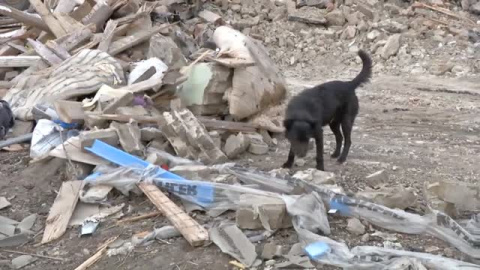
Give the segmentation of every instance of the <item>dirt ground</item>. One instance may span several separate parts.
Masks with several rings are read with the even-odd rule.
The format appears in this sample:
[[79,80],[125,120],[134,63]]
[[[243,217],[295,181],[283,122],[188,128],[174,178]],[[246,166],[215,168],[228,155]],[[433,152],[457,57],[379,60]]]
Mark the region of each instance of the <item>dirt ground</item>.
[[[354,129],[353,145],[347,164],[339,165],[332,160],[326,159],[326,170],[334,172],[338,175],[339,183],[347,192],[355,192],[365,188],[364,176],[384,168],[388,173],[388,182],[392,185],[402,185],[414,188],[420,201],[412,211],[423,214],[425,209],[422,189],[425,181],[448,179],[475,183],[480,179],[480,89],[472,87],[480,84],[480,77],[453,79],[403,76],[391,77],[376,74],[372,82],[357,91],[361,105],[361,110]],[[40,215],[33,229],[38,232],[33,241],[13,250],[62,258],[64,262],[41,258],[23,269],[73,269],[95,253],[96,248],[113,235],[127,240],[135,233],[151,230],[168,224],[163,216],[116,227],[113,221],[103,222],[93,236],[79,238],[79,228],[70,228],[60,240],[41,246],[36,246],[40,241],[48,211],[65,176],[63,170],[65,163],[39,165],[36,170],[27,170],[28,151],[9,153],[0,151],[0,195],[8,198],[13,206],[0,211],[0,215],[19,220],[34,212]],[[182,237],[137,248],[127,256],[104,257],[90,269],[182,269],[232,269],[228,262],[233,259],[224,254],[214,244],[207,247],[192,248]],[[441,241],[424,235],[414,236],[394,233],[404,250],[425,251],[458,259],[466,259],[452,247]],[[239,163],[267,170],[278,168],[285,159],[288,145],[280,136],[278,147],[272,148],[267,156],[243,156]],[[358,236],[351,235],[345,230],[346,220],[342,218],[330,218],[333,239],[344,241],[351,247],[358,245],[369,245],[382,246],[384,241],[372,236],[366,243]],[[127,199],[118,194],[113,201],[125,201],[131,207],[126,216],[132,216],[153,211],[153,207],[145,197],[133,196]],[[259,252],[265,242],[273,242],[283,246],[285,254],[298,239],[294,229],[278,231],[271,239],[256,244]],[[292,95],[307,86],[336,77],[317,76],[316,80],[305,80],[298,77],[289,79]],[[0,269],[9,269],[8,262],[17,255],[0,250]],[[334,145],[333,135],[326,131],[326,155],[331,152]],[[314,166],[314,151],[310,151],[305,168]],[[202,223],[208,219],[200,213],[195,213],[195,218]],[[340,75],[346,78],[354,75],[349,73]],[[381,229],[370,227],[369,232]],[[263,265],[257,269],[271,269]],[[335,269],[319,266],[318,269]],[[234,216],[226,214],[221,219]]]

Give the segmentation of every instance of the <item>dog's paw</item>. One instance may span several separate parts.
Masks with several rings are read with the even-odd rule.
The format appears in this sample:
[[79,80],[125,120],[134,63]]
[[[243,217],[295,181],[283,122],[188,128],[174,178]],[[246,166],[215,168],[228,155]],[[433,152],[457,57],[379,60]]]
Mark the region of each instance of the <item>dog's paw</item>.
[[337,159],[337,163],[339,164],[342,164],[346,162],[346,158],[341,157]]
[[325,171],[324,168],[324,166],[322,165],[318,165],[317,163],[316,168],[316,169],[321,171]]
[[340,155],[340,153],[335,152],[331,154],[331,158],[334,159],[339,157]]
[[293,165],[293,163],[291,163],[287,162],[283,164],[282,167],[283,168],[287,169],[291,169]]

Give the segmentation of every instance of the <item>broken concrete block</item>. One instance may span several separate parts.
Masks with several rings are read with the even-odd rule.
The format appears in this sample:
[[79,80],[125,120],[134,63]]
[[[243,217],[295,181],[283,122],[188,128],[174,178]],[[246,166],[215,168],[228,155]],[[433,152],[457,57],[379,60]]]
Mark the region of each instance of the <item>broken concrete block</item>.
[[12,263],[13,269],[20,269],[32,263],[38,259],[29,255],[22,255],[12,260]]
[[269,152],[269,147],[265,142],[261,141],[251,141],[249,146],[248,148],[248,152],[249,152],[256,155],[263,155]]
[[8,207],[12,205],[11,204],[5,197],[0,197],[0,210]]
[[218,131],[210,131],[209,134],[210,136],[214,142],[216,146],[217,147],[221,149],[222,142],[220,134]]
[[304,256],[289,256],[285,258],[289,260],[288,261],[276,264],[275,265],[275,269],[314,269],[314,267],[309,258],[310,257]]
[[456,215],[458,211],[480,211],[480,186],[477,184],[473,184],[456,181],[439,181],[432,183],[425,183],[424,192],[427,198],[427,203],[431,208],[445,212],[450,215],[451,214]]
[[328,172],[317,170],[313,168],[309,168],[309,169],[303,171],[299,171],[294,174],[293,177],[299,179],[309,182],[316,185],[334,185],[335,183],[335,174],[331,172]]
[[263,246],[263,250],[261,254],[261,258],[268,260],[272,259],[276,256],[282,255],[281,254],[281,246],[277,245],[276,245],[273,243],[267,243]]
[[383,59],[387,59],[391,57],[392,56],[396,55],[400,48],[401,44],[400,45],[401,39],[401,34],[394,34],[388,38],[386,43],[384,46],[381,50],[381,56]]
[[237,157],[248,149],[250,142],[249,137],[242,133],[240,133],[236,135],[231,135],[226,141],[225,145],[224,146],[224,152],[227,156],[229,159],[233,159]]
[[358,235],[363,235],[365,232],[365,227],[358,218],[349,218],[347,222],[347,231],[348,231],[353,234]]
[[125,151],[132,154],[139,156],[143,156],[144,148],[143,144],[141,142],[141,133],[137,123],[132,121],[133,122],[125,123],[112,122],[110,127],[115,130],[118,136],[120,144]]
[[239,261],[243,264],[248,267],[252,266],[256,260],[257,256],[255,249],[255,247],[238,227],[233,224],[221,224],[220,226],[212,228],[209,232],[211,240],[225,253],[230,255]]
[[388,176],[385,170],[381,170],[379,171],[378,171],[369,175],[365,178],[367,185],[374,188],[381,186],[383,184],[388,182]]
[[342,26],[346,23],[346,19],[343,13],[340,9],[336,9],[330,12],[325,15],[325,18],[330,26]]
[[160,34],[156,34],[151,37],[149,44],[150,43],[147,55],[148,59],[154,57],[161,59],[170,69],[178,69],[186,65],[187,61],[184,56],[181,50],[171,38]]
[[180,111],[164,112],[162,117],[160,117],[159,121],[162,127],[162,131],[167,139],[176,151],[178,156],[194,160],[198,160],[205,164],[221,163],[228,160],[225,154],[217,147],[205,128],[197,118],[193,114],[190,110],[185,109]]
[[103,142],[113,146],[117,146],[119,143],[119,138],[116,131],[113,129],[102,129],[100,130],[82,131],[79,136],[80,140],[80,144],[82,149],[85,149],[85,147],[91,147],[94,141],[97,139]]
[[384,187],[380,189],[376,190],[371,190],[361,191],[356,194],[356,197],[362,199],[386,206],[390,208],[398,208],[403,210],[416,204],[417,200],[417,196],[411,188],[405,188],[401,186],[395,187]]
[[145,127],[140,129],[141,135],[141,140],[145,142],[156,141],[162,143],[166,140],[162,132],[158,128],[152,127]]
[[290,217],[287,213],[285,204],[282,199],[253,195],[242,195],[239,204],[240,206],[236,213],[236,222],[239,227],[243,229],[259,229],[264,228],[268,230],[271,230],[283,228],[288,228],[292,226]]
[[269,150],[269,146],[263,141],[263,136],[257,133],[247,133],[246,135],[249,139],[250,145],[249,143],[248,152],[249,152],[256,155],[262,155],[266,154]]

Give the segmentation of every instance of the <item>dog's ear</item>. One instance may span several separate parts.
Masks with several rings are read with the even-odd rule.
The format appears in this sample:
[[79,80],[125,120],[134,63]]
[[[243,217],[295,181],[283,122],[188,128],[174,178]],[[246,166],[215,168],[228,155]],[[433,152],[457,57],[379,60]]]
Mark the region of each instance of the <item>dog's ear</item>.
[[286,130],[290,130],[293,123],[293,120],[291,119],[285,119],[283,123]]

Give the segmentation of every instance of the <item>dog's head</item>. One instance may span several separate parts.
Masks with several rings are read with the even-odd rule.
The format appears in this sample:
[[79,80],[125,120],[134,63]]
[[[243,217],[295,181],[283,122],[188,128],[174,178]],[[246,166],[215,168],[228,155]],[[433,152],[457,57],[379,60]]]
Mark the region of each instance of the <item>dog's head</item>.
[[315,122],[303,120],[286,119],[284,122],[285,130],[285,135],[288,140],[295,155],[301,158],[305,157],[308,151],[310,137],[311,139],[314,135]]

